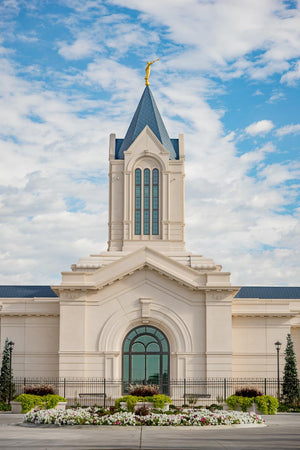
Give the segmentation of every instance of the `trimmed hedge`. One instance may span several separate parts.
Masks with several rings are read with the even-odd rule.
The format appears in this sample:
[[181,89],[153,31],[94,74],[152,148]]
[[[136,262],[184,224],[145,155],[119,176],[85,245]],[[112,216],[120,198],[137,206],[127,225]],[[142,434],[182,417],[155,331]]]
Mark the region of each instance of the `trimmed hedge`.
[[254,403],[256,404],[258,409],[262,414],[266,414],[271,415],[276,414],[279,404],[278,400],[274,397],[265,395],[253,397],[245,397],[233,395],[226,399],[227,405],[232,409],[236,410],[238,405],[244,412]]
[[54,408],[60,402],[66,402],[66,399],[62,397],[57,395],[53,395],[49,394],[45,396],[40,396],[28,394],[22,394],[13,400],[21,403],[22,407],[22,412],[25,413],[37,406],[43,409],[50,409]]

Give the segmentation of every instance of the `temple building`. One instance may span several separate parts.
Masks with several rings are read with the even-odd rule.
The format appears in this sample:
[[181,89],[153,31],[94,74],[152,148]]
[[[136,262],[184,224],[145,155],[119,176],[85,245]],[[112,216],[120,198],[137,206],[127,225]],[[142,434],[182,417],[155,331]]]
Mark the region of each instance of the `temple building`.
[[243,287],[230,285],[230,273],[222,271],[222,266],[208,257],[194,254],[185,248],[184,235],[184,135],[170,139],[149,86],[146,86],[125,137],[121,139],[111,134],[109,146],[109,205],[108,248],[106,252],[81,258],[69,271],[62,273],[61,284],[54,286],[0,286],[0,325],[2,346],[6,337],[15,342],[13,365],[14,375],[22,377],[102,377],[113,380],[122,380],[127,383],[154,382],[187,378],[276,377],[276,353],[274,342],[281,341],[284,349],[287,334],[291,333],[300,364],[300,287]]

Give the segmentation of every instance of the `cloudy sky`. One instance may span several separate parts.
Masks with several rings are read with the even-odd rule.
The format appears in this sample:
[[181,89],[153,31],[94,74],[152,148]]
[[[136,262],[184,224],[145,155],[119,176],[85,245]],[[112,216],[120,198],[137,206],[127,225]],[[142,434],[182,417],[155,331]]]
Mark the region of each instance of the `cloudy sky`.
[[160,58],[151,73],[151,88],[171,138],[184,132],[186,151],[186,248],[212,258],[232,274],[232,283],[239,285],[300,285],[299,175],[300,101],[300,14],[298,1],[258,0],[0,0],[0,122],[1,178],[0,182],[1,224],[0,284],[50,284],[60,282],[60,273],[81,257],[106,251],[108,211],[108,137],[111,132],[124,136],[144,87],[145,61]]

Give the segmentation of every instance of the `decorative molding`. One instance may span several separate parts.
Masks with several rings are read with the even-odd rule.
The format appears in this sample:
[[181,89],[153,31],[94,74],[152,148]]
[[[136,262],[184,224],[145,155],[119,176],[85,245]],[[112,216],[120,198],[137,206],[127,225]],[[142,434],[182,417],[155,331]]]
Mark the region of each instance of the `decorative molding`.
[[60,317],[60,314],[42,313],[37,313],[31,312],[33,313],[27,312],[9,312],[1,311],[0,313],[0,317],[7,317],[5,316],[12,317]]
[[260,318],[269,317],[294,317],[298,314],[297,313],[285,312],[265,312],[267,311],[262,312],[256,311],[258,312],[234,312],[232,313],[232,317],[262,317]]
[[145,323],[149,323],[150,313],[151,309],[151,305],[152,299],[150,298],[140,298],[141,310],[142,323],[147,324]]
[[210,355],[227,355],[232,356],[232,351],[207,351],[206,350],[205,355],[209,356]]
[[228,295],[226,291],[215,291],[217,290],[209,292],[207,297],[207,301],[214,300],[218,300],[216,301],[222,300],[224,299],[224,295],[226,299]]

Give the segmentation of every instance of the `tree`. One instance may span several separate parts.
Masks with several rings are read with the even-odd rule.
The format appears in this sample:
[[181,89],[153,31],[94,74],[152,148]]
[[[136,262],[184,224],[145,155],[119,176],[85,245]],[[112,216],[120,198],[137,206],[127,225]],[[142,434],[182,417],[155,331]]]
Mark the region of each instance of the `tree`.
[[12,375],[12,373],[10,373],[10,357],[9,342],[8,338],[6,338],[4,347],[3,351],[2,362],[0,377],[0,401],[7,402],[9,398],[9,391],[12,385],[11,381]]
[[287,343],[285,353],[285,362],[283,382],[283,397],[286,403],[294,403],[299,397],[299,387],[296,358],[294,350],[293,343],[291,336],[291,334],[287,334]]

